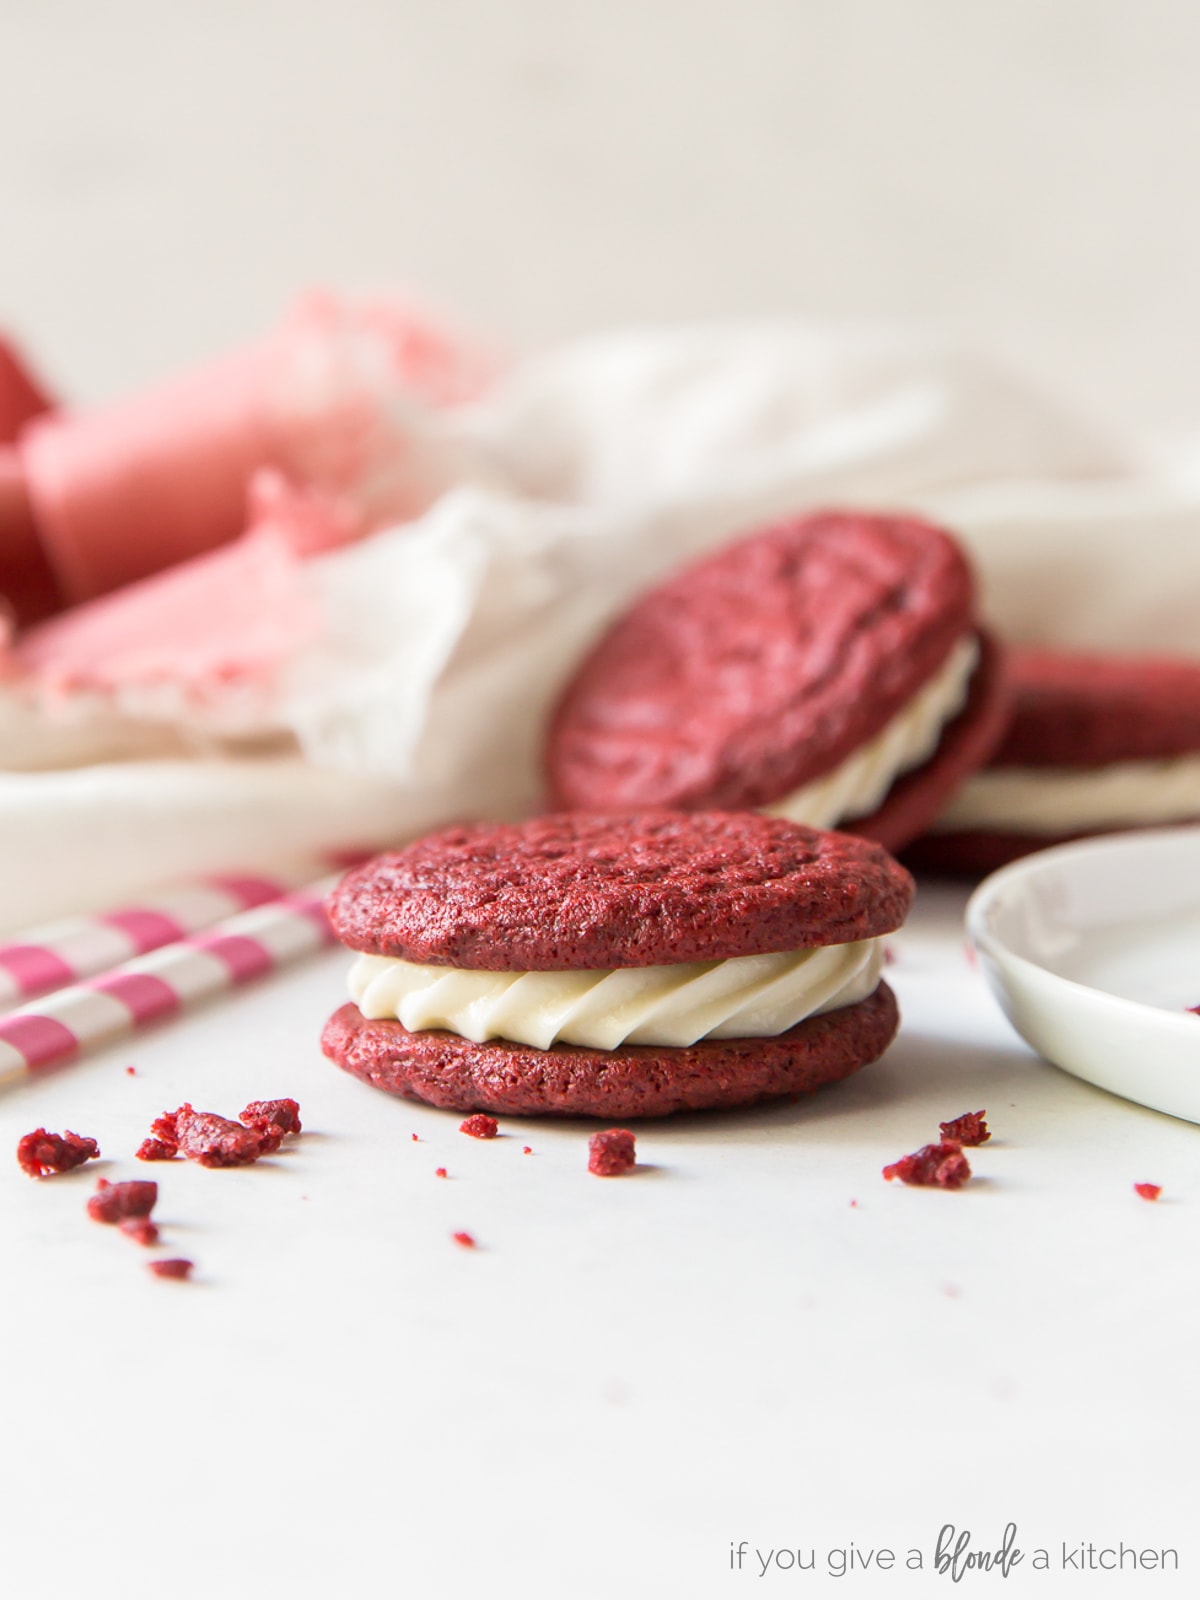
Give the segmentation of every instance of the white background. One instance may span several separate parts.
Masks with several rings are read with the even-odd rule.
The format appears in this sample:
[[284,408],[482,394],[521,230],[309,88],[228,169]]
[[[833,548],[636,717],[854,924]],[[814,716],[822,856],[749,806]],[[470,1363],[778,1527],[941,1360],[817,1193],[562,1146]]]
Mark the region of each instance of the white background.
[[[313,1041],[342,984],[336,955],[0,1103],[0,1153],[37,1122],[97,1133],[118,1176],[153,1114],[185,1098],[233,1113],[253,1094],[297,1093],[312,1133],[268,1170],[162,1169],[170,1242],[200,1264],[192,1286],[149,1280],[134,1246],[82,1218],[89,1174],[37,1187],[0,1159],[0,1595],[63,1585],[101,1595],[688,1596],[791,1592],[928,1593],[935,1580],[896,1573],[844,1579],[729,1572],[728,1545],[929,1549],[943,1521],[994,1544],[1011,1518],[1025,1547],[1086,1541],[1179,1546],[1184,1574],[1094,1578],[1019,1570],[1001,1592],[1194,1594],[1196,1271],[1200,1188],[1193,1128],[1121,1104],[1038,1065],[1014,1038],[959,953],[956,901],[933,899],[898,949],[905,1032],[885,1063],[804,1106],[647,1128],[637,1178],[604,1184],[584,1172],[585,1128],[536,1125],[488,1146],[460,1138],[452,1118],[386,1101],[330,1069]],[[0,13],[0,314],[69,394],[97,400],[258,331],[307,283],[411,285],[520,349],[599,325],[753,311],[945,319],[1131,426],[1194,428],[1200,391],[1193,306],[1200,275],[1200,10],[1182,0],[879,0],[573,4],[566,0],[159,4],[8,1]],[[883,1185],[880,1165],[935,1135],[937,1120],[982,1103],[998,1132],[961,1195]],[[1131,1194],[1138,1179],[1165,1185],[1157,1207]],[[464,1225],[482,1241],[472,1256],[448,1241]]]
[[1193,309],[1200,270],[1200,10],[1188,0],[444,0],[208,0],[6,3],[0,10],[0,319],[23,331],[64,389],[97,399],[260,330],[296,289],[317,280],[349,286],[409,283],[520,347],[611,323],[765,311],[945,318],[1125,420],[1193,427],[1200,398]]

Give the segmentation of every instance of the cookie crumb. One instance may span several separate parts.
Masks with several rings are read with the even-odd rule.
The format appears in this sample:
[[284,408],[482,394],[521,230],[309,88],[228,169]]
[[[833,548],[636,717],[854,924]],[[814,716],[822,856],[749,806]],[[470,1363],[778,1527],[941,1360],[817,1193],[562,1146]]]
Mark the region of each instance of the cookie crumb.
[[494,1139],[498,1133],[498,1123],[496,1119],[486,1114],[478,1113],[468,1116],[460,1125],[459,1132],[474,1138],[481,1139]]
[[16,1158],[23,1171],[32,1177],[41,1178],[75,1169],[100,1155],[99,1146],[93,1138],[79,1135],[69,1130],[62,1134],[52,1133],[42,1127],[20,1138],[16,1150]]
[[193,1261],[183,1258],[165,1258],[151,1261],[147,1263],[148,1270],[157,1277],[166,1279],[183,1280],[189,1278],[193,1270]]
[[415,1131],[411,1135],[412,1142],[419,1142],[419,1136]]
[[981,1145],[992,1137],[985,1120],[986,1110],[976,1112],[966,1113],[939,1125],[943,1141],[973,1147]]
[[632,1132],[626,1129],[611,1129],[591,1136],[589,1140],[588,1171],[594,1175],[609,1176],[623,1175],[633,1169],[636,1164],[635,1138]]
[[435,1176],[444,1179],[448,1176],[446,1167],[438,1167],[435,1171]]
[[1145,1201],[1157,1201],[1161,1195],[1162,1189],[1160,1185],[1149,1183],[1134,1183],[1134,1191]]
[[157,1141],[178,1152],[178,1135],[177,1122],[180,1111],[163,1113],[151,1123],[151,1136]]
[[173,1160],[178,1154],[178,1145],[152,1137],[144,1140],[135,1153],[137,1159],[148,1162]]
[[260,1128],[265,1125],[272,1125],[280,1129],[283,1135],[299,1135],[302,1130],[299,1103],[290,1097],[271,1100],[251,1102],[240,1114],[239,1119],[246,1126]]
[[126,1076],[136,1076],[137,1074],[135,1065],[127,1065],[125,1069]]
[[466,1231],[457,1231],[452,1234],[452,1239],[463,1248],[476,1249],[476,1241],[472,1234]]
[[159,1243],[159,1226],[147,1217],[127,1217],[118,1224],[120,1232],[144,1247],[152,1247]]
[[154,1181],[136,1180],[114,1183],[102,1178],[97,1182],[97,1190],[87,1201],[87,1213],[92,1219],[105,1224],[116,1224],[130,1218],[137,1219],[148,1217],[157,1202],[158,1186]]
[[528,1155],[533,1154],[532,1147],[527,1146],[523,1146],[523,1154]]
[[173,1112],[165,1113],[152,1124],[152,1139],[145,1142],[138,1152],[140,1159],[170,1159],[164,1153],[144,1154],[148,1146],[161,1146],[163,1150],[175,1151],[208,1168],[221,1168],[247,1165],[278,1149],[284,1133],[276,1124],[267,1122],[251,1128],[211,1112],[197,1112],[188,1102]]
[[941,1187],[947,1189],[959,1189],[971,1176],[970,1166],[958,1143],[946,1142],[926,1145],[882,1169],[882,1175],[889,1181],[897,1178],[906,1185]]

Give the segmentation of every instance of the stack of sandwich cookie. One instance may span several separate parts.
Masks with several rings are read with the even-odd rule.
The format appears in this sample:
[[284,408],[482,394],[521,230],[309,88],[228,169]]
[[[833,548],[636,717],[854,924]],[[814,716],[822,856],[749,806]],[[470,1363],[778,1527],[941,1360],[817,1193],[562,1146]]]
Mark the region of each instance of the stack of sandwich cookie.
[[826,512],[774,527],[723,548],[646,595],[602,637],[563,694],[553,717],[546,745],[546,774],[554,805],[564,808],[759,808],[817,828],[844,827],[896,849],[927,826],[962,780],[985,760],[1003,732],[1008,700],[995,647],[976,627],[972,576],[958,544],[942,530],[910,517]]
[[742,1104],[817,1088],[877,1059],[899,1025],[895,999],[882,977],[882,937],[901,926],[914,891],[908,874],[874,843],[755,814],[653,812],[639,816],[549,815],[522,824],[454,828],[351,870],[331,896],[329,910],[337,936],[359,955],[350,977],[354,1002],[338,1010],[324,1029],[323,1049],[341,1067],[386,1090],[455,1110],[599,1116],[615,1120]]
[[914,862],[930,869],[978,874],[1053,843],[1090,834],[1200,820],[1200,663],[1175,659],[1121,658],[1024,649],[1012,654],[1013,715],[1007,732],[987,767],[971,777],[909,854]]

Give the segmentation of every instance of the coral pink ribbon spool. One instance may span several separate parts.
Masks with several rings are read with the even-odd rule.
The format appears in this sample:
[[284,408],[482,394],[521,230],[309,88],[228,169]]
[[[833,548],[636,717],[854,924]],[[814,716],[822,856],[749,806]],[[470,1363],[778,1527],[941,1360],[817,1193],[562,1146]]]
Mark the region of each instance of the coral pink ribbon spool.
[[255,469],[271,457],[264,402],[270,349],[262,344],[96,412],[39,417],[25,427],[18,443],[29,499],[45,553],[68,605],[88,600],[234,539],[244,526],[247,484]]
[[54,401],[28,368],[18,351],[10,344],[0,337],[0,443],[15,440],[22,427],[35,416],[51,409]]
[[[24,623],[98,597],[234,541],[247,525],[247,493],[260,468],[272,468],[322,501],[322,538],[342,539],[365,531],[370,514],[353,508],[358,487],[404,454],[406,423],[396,393],[409,390],[417,406],[439,409],[480,392],[492,364],[471,346],[396,300],[347,304],[317,293],[302,301],[274,334],[245,349],[123,401],[90,412],[36,416],[25,422],[15,443],[0,450],[0,587]],[[390,515],[404,509],[397,489],[386,507]]]

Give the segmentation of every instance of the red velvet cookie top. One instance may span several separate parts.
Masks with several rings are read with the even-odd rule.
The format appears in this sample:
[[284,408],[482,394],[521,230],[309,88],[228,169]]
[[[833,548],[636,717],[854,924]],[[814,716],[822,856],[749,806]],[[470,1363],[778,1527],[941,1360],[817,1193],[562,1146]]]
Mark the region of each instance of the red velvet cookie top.
[[974,585],[966,561],[949,534],[914,518],[825,511],[763,531],[724,548],[649,593],[612,626],[584,662],[554,713],[547,746],[546,773],[556,804],[586,808],[660,806],[741,808],[769,804],[831,769],[880,731],[938,669],[971,624]]
[[1010,680],[1015,697],[1010,727],[989,765],[1086,768],[1122,761],[1146,761],[1200,753],[1200,661],[1164,658],[1126,658],[1027,650],[1011,653]]
[[721,959],[847,942],[885,934],[901,924],[912,902],[913,881],[878,844],[753,814],[659,812],[638,816],[548,815],[519,824],[451,828],[351,870],[330,896],[329,911],[337,937],[353,948],[428,964],[497,971],[602,969]]

